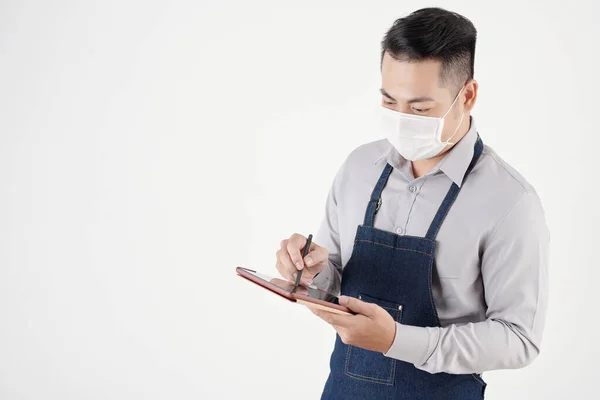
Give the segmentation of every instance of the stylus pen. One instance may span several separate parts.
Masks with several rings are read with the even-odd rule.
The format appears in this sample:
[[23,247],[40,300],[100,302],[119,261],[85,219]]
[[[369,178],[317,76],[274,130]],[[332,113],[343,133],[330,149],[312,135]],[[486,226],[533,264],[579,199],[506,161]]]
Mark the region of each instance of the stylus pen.
[[[309,251],[311,245],[312,239],[312,234],[309,234],[306,245],[305,245],[303,253],[303,260],[307,255]],[[291,293],[295,293],[296,290],[300,282],[302,274],[304,268],[298,271],[296,279],[294,288]]]

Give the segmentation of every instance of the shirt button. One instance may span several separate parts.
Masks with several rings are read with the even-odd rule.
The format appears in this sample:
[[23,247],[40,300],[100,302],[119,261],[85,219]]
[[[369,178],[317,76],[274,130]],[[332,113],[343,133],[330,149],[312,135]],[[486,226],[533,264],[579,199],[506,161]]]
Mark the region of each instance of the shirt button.
[[415,185],[410,185],[409,187],[409,191],[412,193],[416,192],[417,188]]
[[401,228],[397,228],[396,232],[399,234],[402,234],[403,233],[403,229]]

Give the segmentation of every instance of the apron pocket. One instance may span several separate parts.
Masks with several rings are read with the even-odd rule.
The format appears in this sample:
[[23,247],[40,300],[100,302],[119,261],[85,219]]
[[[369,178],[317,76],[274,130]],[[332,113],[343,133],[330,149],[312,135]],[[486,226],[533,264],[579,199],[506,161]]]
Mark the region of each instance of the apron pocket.
[[[393,385],[397,360],[390,357],[386,357],[380,352],[367,350],[351,345],[347,345],[345,368],[345,374],[356,379],[387,385]],[[363,301],[376,304],[382,307],[391,315],[395,322],[401,322],[402,318],[402,305],[394,302],[382,299],[376,298],[365,293],[360,293],[358,298]]]

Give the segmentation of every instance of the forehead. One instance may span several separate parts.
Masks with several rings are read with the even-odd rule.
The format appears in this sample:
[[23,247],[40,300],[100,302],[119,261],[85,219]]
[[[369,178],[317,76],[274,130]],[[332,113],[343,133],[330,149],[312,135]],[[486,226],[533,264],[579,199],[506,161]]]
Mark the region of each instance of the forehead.
[[410,61],[398,61],[385,52],[382,62],[382,88],[398,100],[424,96],[428,96],[438,100],[444,100],[449,92],[446,88],[442,87],[440,83],[441,62],[436,60]]

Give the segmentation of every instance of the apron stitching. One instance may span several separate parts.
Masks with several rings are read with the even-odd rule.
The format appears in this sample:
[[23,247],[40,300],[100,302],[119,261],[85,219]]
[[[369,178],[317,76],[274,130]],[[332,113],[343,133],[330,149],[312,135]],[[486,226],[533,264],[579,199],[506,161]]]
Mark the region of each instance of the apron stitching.
[[[358,377],[365,378],[362,380],[367,380],[373,382],[379,383],[392,382],[394,382],[390,380],[393,378],[379,378],[371,377],[364,375],[357,374],[350,371],[349,370],[349,360],[352,349],[355,346],[349,345],[345,345],[348,347],[346,355],[346,366],[345,373],[350,376],[354,377]],[[395,373],[395,363],[393,363],[394,371]]]
[[376,380],[376,378],[371,378],[360,375],[355,374],[350,372],[346,372],[346,374],[354,378],[355,379],[366,381],[379,384],[391,386],[393,385],[393,382],[388,382],[388,381],[384,379],[380,380]]
[[[394,234],[396,237],[401,238],[412,238],[421,240],[425,240],[433,244],[437,243],[436,242],[435,240],[432,240],[426,237],[422,237],[411,235],[403,234],[405,235],[400,235]],[[393,232],[386,231],[373,226],[369,226],[368,228],[377,231],[388,234]],[[366,228],[368,227],[366,227],[361,225],[362,227]]]
[[349,361],[350,354],[351,348],[349,345],[346,354],[346,358],[345,369],[346,373],[348,373]]
[[387,247],[396,250],[409,251],[423,254],[429,256],[431,256],[431,254],[421,251],[412,249],[396,247],[381,243],[369,240],[362,239],[358,239],[357,242],[362,242],[374,244]]
[[[393,379],[395,375],[395,370],[397,362],[398,361],[394,358],[392,358],[392,370],[390,374],[390,380],[393,384]],[[398,308],[397,311],[395,320],[398,321],[400,318],[400,311]]]
[[432,276],[433,266],[434,256],[432,256],[428,267],[428,284],[430,300],[430,303],[436,319],[438,326],[441,326],[438,315],[437,310],[435,307],[432,290]]
[[470,375],[481,384],[484,385],[486,385],[486,383],[480,378],[475,374],[473,373]]

